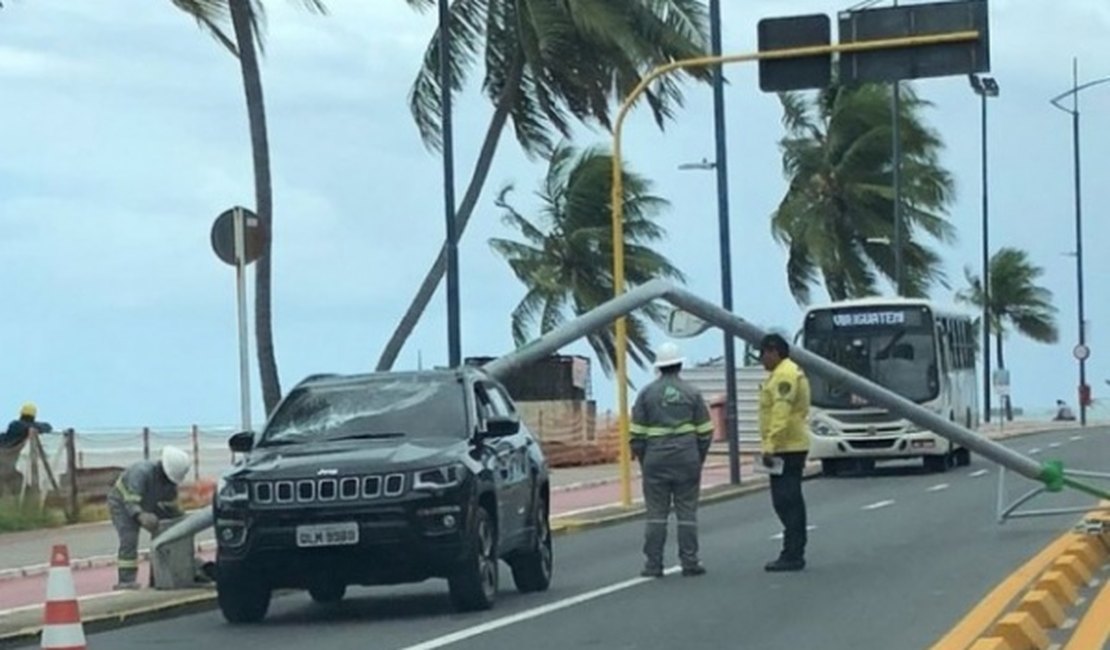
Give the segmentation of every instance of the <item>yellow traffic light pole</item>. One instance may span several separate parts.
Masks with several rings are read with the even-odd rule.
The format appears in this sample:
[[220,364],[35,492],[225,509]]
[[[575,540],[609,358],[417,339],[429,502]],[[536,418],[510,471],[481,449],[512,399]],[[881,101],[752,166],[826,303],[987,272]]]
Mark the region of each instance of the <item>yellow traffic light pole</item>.
[[[625,99],[620,108],[613,128],[611,209],[612,224],[614,296],[620,296],[624,291],[623,186],[621,155],[621,138],[624,121],[636,101],[656,79],[679,70],[762,60],[801,58],[811,56],[913,47],[974,41],[981,36],[977,29],[940,34],[783,49],[733,55],[701,57],[676,61],[656,68],[646,75]],[[627,326],[625,317],[616,320],[616,359],[618,423],[622,506],[631,506],[631,491],[627,373]]]

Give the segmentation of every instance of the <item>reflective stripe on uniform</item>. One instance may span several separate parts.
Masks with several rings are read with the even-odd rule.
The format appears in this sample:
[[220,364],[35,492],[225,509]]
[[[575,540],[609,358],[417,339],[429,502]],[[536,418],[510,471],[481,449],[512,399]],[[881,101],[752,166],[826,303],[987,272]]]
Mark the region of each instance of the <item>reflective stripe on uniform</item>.
[[137,559],[129,559],[119,558],[117,561],[118,568],[123,569],[136,569],[139,567],[139,563]]
[[650,426],[633,423],[630,426],[630,434],[643,437],[663,437],[673,435],[679,435],[692,433],[699,434],[703,434],[712,433],[713,429],[712,422],[707,421],[699,424],[688,423],[673,427],[662,427]]
[[115,482],[115,488],[123,498],[125,502],[132,503],[141,503],[141,496],[134,493],[127,487],[122,476]]

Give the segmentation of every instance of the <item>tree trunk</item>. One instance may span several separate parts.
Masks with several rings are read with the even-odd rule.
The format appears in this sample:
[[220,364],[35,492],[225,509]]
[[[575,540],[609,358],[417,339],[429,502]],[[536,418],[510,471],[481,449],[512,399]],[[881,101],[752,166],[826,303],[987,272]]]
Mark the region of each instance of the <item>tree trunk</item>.
[[[518,91],[523,72],[522,63],[516,59],[506,80],[506,84],[498,101],[484,140],[466,193],[455,214],[457,235],[460,239],[473,213],[487,178],[503,131],[505,127]],[[376,367],[376,371],[387,371],[392,368],[404,344],[415,328],[445,274],[446,266],[446,241],[441,248],[434,263],[421,284],[415,297],[385,347]]]
[[[1005,369],[1005,365],[1003,353],[1003,335],[1000,333],[996,335],[996,367],[999,371]],[[1004,416],[1007,421],[1013,421],[1013,416],[1012,405],[1010,395],[1006,395],[1002,397],[1002,405],[1004,409]]]
[[260,221],[261,249],[256,269],[255,306],[255,329],[261,386],[266,415],[270,414],[282,397],[276,363],[272,332],[271,291],[272,245],[272,189],[263,93],[251,18],[250,0],[230,0],[230,7],[233,26],[238,48],[240,65],[247,107],[251,139],[255,182],[256,210]]

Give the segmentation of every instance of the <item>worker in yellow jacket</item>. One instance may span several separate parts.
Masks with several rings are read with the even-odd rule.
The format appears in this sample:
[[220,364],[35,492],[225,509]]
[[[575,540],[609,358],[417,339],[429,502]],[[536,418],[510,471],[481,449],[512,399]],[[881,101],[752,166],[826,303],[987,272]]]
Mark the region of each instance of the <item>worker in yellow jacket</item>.
[[778,559],[764,566],[767,571],[800,571],[806,566],[804,557],[807,540],[807,516],[802,490],[802,478],[809,447],[808,416],[810,404],[810,388],[805,374],[789,357],[789,345],[784,338],[776,334],[769,334],[760,342],[761,363],[770,373],[760,388],[759,419],[763,463],[770,471],[770,483],[773,507],[784,527],[782,551]]

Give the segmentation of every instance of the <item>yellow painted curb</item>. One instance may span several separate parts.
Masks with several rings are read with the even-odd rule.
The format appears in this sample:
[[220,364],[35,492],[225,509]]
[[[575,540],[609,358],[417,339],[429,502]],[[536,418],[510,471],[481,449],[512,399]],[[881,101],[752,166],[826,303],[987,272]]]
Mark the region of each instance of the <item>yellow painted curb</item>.
[[1078,592],[1077,585],[1065,574],[1057,570],[1050,570],[1045,573],[1037,583],[1037,589],[1048,591],[1064,606],[1070,606],[1076,603],[1078,596]]
[[1073,631],[1070,639],[1063,650],[1094,650],[1104,648],[1110,637],[1110,615],[1106,615],[1110,610],[1110,583],[1106,583],[1091,603],[1086,614]]
[[1092,577],[1092,573],[1080,558],[1074,555],[1067,554],[1057,559],[1052,568],[1062,572],[1069,576],[1077,586],[1087,586]]
[[1015,650],[1044,650],[1048,648],[1051,642],[1046,632],[1029,613],[1021,612],[1015,612],[1006,615],[996,625],[995,634],[1003,639]]
[[1065,622],[1066,616],[1059,601],[1049,592],[1040,590],[1033,590],[1024,596],[1018,606],[1017,611],[1027,613],[1033,617],[1042,628],[1058,628]]
[[1045,569],[1071,545],[1079,539],[1078,535],[1068,532],[1056,539],[999,584],[970,611],[948,633],[932,646],[932,650],[964,650],[975,643],[977,639],[987,633],[992,623],[997,620]]
[[1007,640],[997,637],[991,637],[987,638],[983,638],[978,640],[969,650],[1015,650],[1005,641]]
[[1106,560],[1106,549],[1102,544],[1092,539],[1082,539],[1067,548],[1066,554],[1074,555],[1083,559],[1088,569],[1093,572],[1099,568]]

